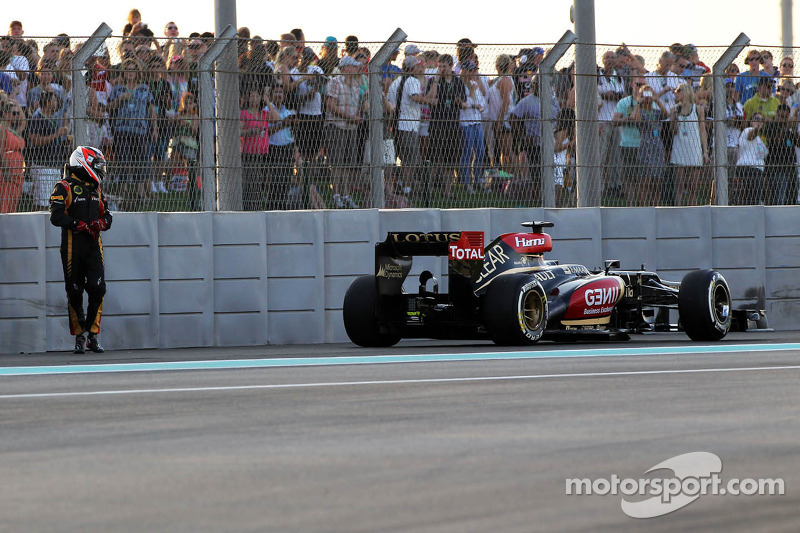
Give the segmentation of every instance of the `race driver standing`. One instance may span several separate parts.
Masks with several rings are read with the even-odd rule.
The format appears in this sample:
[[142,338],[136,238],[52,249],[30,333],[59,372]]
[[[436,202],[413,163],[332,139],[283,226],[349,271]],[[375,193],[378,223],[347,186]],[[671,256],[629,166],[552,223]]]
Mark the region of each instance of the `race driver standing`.
[[[98,340],[104,295],[106,290],[103,251],[100,233],[110,228],[113,218],[107,207],[107,203],[100,187],[105,175],[106,161],[101,151],[93,147],[79,146],[71,155],[64,172],[64,179],[56,184],[50,197],[50,220],[53,225],[63,228],[60,250],[68,302],[70,333],[75,336],[74,354],[83,354],[87,348],[96,353],[104,351]],[[88,295],[87,314],[83,312],[83,291]],[[88,340],[83,333],[88,333]]]

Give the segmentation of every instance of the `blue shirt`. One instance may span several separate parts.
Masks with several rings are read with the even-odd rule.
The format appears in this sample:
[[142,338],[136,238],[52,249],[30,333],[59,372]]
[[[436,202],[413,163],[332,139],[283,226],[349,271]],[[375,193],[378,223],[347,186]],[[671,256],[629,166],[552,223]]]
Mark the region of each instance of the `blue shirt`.
[[[112,128],[114,132],[122,132],[148,136],[150,132],[150,107],[154,102],[154,98],[147,85],[141,84],[133,89],[131,98],[123,102],[112,115]],[[109,103],[118,100],[122,95],[131,91],[124,85],[115,85],[108,99]]]
[[[27,104],[29,109],[38,108],[38,104],[43,90],[39,85],[28,90],[27,95]],[[59,85],[51,82],[50,87],[59,98],[62,104],[62,108],[64,108],[67,102],[66,102],[64,89]]]
[[[757,93],[757,84],[759,77],[763,76],[770,77],[770,75],[764,71],[760,71],[758,76],[751,75],[749,71],[739,73],[735,80],[735,88],[739,95],[739,101],[743,104]],[[773,93],[775,90],[774,85],[773,87]]]
[[[63,137],[56,137],[47,144],[35,146],[31,143],[26,150],[26,158],[28,162],[37,165],[53,168],[58,168],[68,156],[68,151],[69,147],[65,142],[65,138]],[[54,134],[61,127],[62,123],[61,119],[55,116],[46,117],[42,112],[41,109],[37,109],[31,118],[28,123],[27,132],[29,136],[34,134],[43,137],[47,137]]]
[[0,72],[0,89],[7,94],[12,94],[13,88],[11,81],[11,77],[6,74]]
[[[511,111],[512,116],[525,120],[525,135],[537,143],[541,142],[541,104],[538,96],[530,94],[518,102]],[[556,99],[554,97],[553,102],[553,117],[557,117],[560,110]]]
[[705,69],[697,65],[693,65],[686,68],[679,76],[684,79],[687,83],[691,85],[694,90],[697,90],[700,86],[702,76],[706,73]]
[[[641,133],[638,127],[625,124],[620,128],[620,146],[628,148],[636,148],[640,147],[641,139]],[[629,117],[635,112],[636,102],[632,96],[627,96],[618,102],[615,111],[624,117]]]
[[398,75],[402,74],[402,69],[392,64],[388,64],[381,67],[382,79],[389,78],[393,81]]
[[[292,131],[290,127],[285,127],[271,134],[269,138],[269,146],[286,146],[295,142],[293,136]],[[281,119],[282,120],[291,115],[295,115],[297,112],[287,109],[283,104],[278,111]]]

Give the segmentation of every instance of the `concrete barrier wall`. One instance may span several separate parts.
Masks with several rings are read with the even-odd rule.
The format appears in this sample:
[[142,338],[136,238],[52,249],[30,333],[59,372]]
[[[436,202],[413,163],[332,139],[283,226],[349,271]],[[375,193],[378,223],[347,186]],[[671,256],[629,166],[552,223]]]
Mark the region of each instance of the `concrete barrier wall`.
[[[255,213],[116,213],[113,228],[103,236],[108,289],[102,325],[104,346],[111,349],[341,342],[347,340],[340,311],[345,291],[354,277],[374,271],[373,246],[390,231],[482,230],[488,239],[505,232],[519,231],[519,223],[530,219],[555,221],[553,258],[594,268],[602,266],[604,259],[620,259],[624,269],[638,269],[642,264],[670,280],[678,280],[692,268],[713,268],[722,271],[731,285],[735,306],[766,307],[771,327],[800,330],[800,209],[789,207],[704,207],[696,208],[642,208],[310,211]],[[0,353],[58,351],[70,349],[62,271],[59,255],[60,229],[50,226],[47,213],[0,215]],[[439,279],[442,290],[447,290],[447,258],[420,258],[413,263],[412,276],[427,268]],[[408,290],[415,291],[416,281],[408,281]]]

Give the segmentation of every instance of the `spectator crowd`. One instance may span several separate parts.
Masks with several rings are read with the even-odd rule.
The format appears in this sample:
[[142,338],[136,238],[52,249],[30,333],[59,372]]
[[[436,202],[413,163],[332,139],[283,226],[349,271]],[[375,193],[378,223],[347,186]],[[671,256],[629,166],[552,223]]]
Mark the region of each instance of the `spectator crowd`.
[[[513,205],[540,205],[544,169],[552,166],[558,207],[576,205],[574,63],[556,72],[553,87],[554,161],[543,161],[539,66],[547,51],[538,46],[491,57],[466,37],[445,54],[410,43],[394,50],[388,64],[381,68],[384,191],[388,207],[424,206],[434,197],[440,205],[492,197],[513,199]],[[368,64],[373,53],[352,34],[341,42],[333,35],[311,47],[300,28],[268,41],[240,27],[238,37],[243,206],[245,210],[368,207],[371,201]],[[157,209],[161,197],[185,198],[184,209],[196,208],[201,181],[198,62],[215,37],[210,33],[193,33],[183,38],[176,22],[168,22],[158,37],[133,9],[115,47],[104,46],[84,65],[88,99],[85,139],[105,153],[110,164],[105,189],[117,210]],[[603,164],[603,204],[608,205],[700,205],[714,201],[713,98],[710,70],[694,45],[676,43],[661,51],[652,69],[624,44],[603,54],[597,70],[597,140]],[[74,142],[72,58],[82,45],[63,33],[44,43],[25,38],[22,22],[12,21],[0,44],[0,213],[44,209]],[[749,49],[742,69],[731,63],[725,81],[725,120],[730,204],[798,204],[800,96],[791,55],[776,61],[769,50]]]

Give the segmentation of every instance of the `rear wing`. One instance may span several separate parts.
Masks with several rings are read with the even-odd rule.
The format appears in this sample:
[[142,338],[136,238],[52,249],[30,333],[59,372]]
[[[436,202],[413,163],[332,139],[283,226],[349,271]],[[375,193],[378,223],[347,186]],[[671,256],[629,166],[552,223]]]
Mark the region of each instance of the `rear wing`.
[[411,269],[413,256],[447,256],[449,260],[449,275],[458,274],[469,279],[480,269],[484,256],[484,233],[480,231],[458,231],[456,232],[389,232],[385,241],[377,243],[375,247],[375,274],[378,281],[378,294],[400,294],[403,283]]
[[395,258],[417,256],[441,256],[448,255],[448,246],[460,240],[462,232],[389,232],[385,241],[376,244],[376,257],[381,256]]

